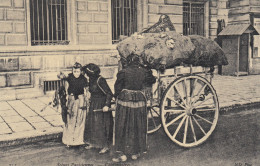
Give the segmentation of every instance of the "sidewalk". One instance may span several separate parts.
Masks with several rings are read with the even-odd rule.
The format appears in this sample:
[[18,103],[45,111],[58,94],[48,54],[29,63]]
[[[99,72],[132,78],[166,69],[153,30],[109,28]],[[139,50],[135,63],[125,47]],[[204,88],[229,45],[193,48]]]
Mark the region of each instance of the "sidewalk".
[[[61,136],[63,123],[61,118],[60,111],[55,108],[48,106],[45,110],[41,112],[41,109],[45,107],[51,100],[51,98],[46,96],[37,98],[8,101],[4,101],[0,102],[0,146],[6,146],[29,142],[37,141],[54,138],[58,138]],[[235,107],[245,107],[252,104],[260,103],[260,75],[254,75],[241,77],[227,76],[222,76],[216,75],[213,79],[213,85],[217,92],[219,100],[221,111],[226,111],[231,109]],[[113,86],[113,82],[109,82],[110,85]]]

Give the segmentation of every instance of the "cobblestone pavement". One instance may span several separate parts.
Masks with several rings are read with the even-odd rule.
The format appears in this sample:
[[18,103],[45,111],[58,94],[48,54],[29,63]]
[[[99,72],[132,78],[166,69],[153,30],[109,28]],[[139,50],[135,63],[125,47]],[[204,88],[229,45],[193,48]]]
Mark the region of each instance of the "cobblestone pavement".
[[214,76],[212,84],[216,91],[218,95],[220,107],[226,107],[234,105],[242,105],[251,103],[260,102],[260,75],[254,75],[237,77],[227,76],[221,76],[218,75]]
[[[9,101],[4,101],[0,102],[0,142],[10,141],[20,139],[25,139],[47,135],[61,133],[63,123],[60,114],[60,110],[55,109],[51,106],[47,106],[45,110],[41,112],[41,109],[45,107],[51,100],[51,97],[44,96],[44,97],[35,98]],[[240,77],[226,76],[222,76],[216,75],[213,79],[213,86],[216,90],[219,98],[220,108],[253,103],[260,102],[260,75],[253,75]],[[111,80],[108,83],[113,91],[113,82],[115,81]]]

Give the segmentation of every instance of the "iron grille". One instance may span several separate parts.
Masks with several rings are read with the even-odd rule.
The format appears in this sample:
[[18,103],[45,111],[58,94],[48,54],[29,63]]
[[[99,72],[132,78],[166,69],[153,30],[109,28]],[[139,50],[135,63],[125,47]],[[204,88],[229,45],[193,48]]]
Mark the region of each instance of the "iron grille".
[[186,2],[184,3],[183,4],[183,34],[186,35],[200,35],[204,36],[205,35],[204,30],[204,4],[202,3],[198,3]]
[[135,32],[137,31],[137,0],[112,0],[112,4],[111,2],[112,8],[112,42],[114,43],[119,41],[119,37],[122,35],[125,36],[129,36]]
[[66,0],[30,0],[30,9],[31,31],[31,39],[32,45],[42,45],[63,44],[68,44],[69,42],[67,38],[67,5]]
[[59,90],[61,86],[64,86],[65,85],[65,81],[63,80],[52,80],[50,81],[43,81],[44,87],[44,93],[46,93],[48,91],[52,91]]

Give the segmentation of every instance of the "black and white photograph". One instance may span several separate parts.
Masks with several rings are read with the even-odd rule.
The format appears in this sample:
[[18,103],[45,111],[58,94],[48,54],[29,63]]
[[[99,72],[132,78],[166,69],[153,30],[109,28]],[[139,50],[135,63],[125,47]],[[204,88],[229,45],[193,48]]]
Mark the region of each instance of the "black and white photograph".
[[0,166],[260,166],[260,0],[0,0]]

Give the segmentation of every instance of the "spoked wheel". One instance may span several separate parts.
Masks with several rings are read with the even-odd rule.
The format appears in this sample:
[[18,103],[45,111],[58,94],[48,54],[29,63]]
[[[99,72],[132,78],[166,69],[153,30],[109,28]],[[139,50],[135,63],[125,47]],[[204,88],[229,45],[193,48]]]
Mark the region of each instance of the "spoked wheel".
[[148,108],[147,106],[147,110],[148,124],[148,128],[147,133],[150,134],[155,132],[160,129],[161,125],[160,113],[160,109],[159,106],[149,106]]
[[219,112],[219,105],[218,100],[215,89],[213,87],[205,78],[198,76],[185,76],[177,79],[170,84],[165,91],[162,99],[160,107],[161,113],[161,122],[168,137],[174,142],[183,147],[193,147],[205,142],[215,129],[218,120]]

